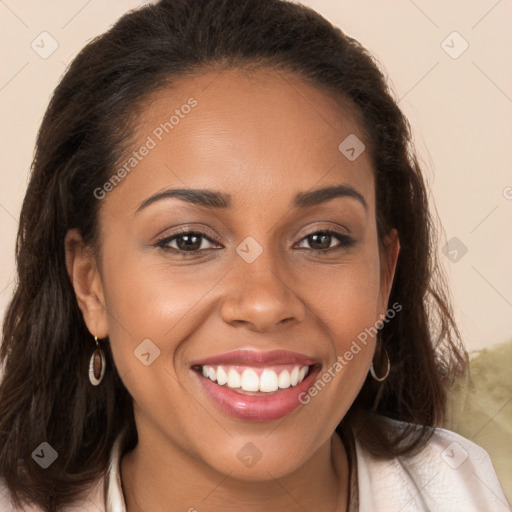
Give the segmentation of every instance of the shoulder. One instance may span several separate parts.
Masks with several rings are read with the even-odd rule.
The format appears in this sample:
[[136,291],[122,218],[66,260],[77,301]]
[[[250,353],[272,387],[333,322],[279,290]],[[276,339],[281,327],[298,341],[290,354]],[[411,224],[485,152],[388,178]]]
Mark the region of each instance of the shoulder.
[[[453,432],[438,427],[434,432],[428,444],[416,455],[383,460],[376,459],[370,454],[356,441],[360,506],[360,512],[373,510],[410,512],[415,511],[458,512],[510,511],[510,510],[489,456],[485,450],[471,441]],[[395,428],[400,428],[406,424],[391,421]]]
[[[97,512],[105,509],[104,500],[104,477],[95,482],[89,487],[84,500],[80,503],[65,508],[63,512]],[[44,512],[42,508],[32,505],[31,506],[23,504],[23,508],[15,507],[12,501],[10,492],[6,486],[4,479],[0,477],[0,512]]]

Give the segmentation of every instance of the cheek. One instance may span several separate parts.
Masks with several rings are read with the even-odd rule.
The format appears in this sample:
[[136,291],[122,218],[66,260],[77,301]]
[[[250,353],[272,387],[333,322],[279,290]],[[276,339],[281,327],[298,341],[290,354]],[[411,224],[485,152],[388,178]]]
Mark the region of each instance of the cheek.
[[310,285],[311,290],[309,293],[315,314],[322,320],[333,335],[333,339],[339,340],[339,350],[350,340],[356,338],[362,331],[374,325],[378,317],[380,289],[380,275],[378,254],[376,248],[368,247],[358,253],[340,265],[335,265],[312,274],[310,281],[317,284],[314,288]]
[[112,323],[112,328],[124,332],[123,336],[132,338],[133,342],[147,338],[162,339],[162,334],[172,329],[174,324],[187,314],[201,298],[211,285],[213,277],[208,275],[200,265],[178,265],[166,260],[164,256],[160,256],[154,248],[139,248],[133,234],[126,230],[126,226],[120,225],[118,230],[111,228],[108,240],[104,245],[103,264],[103,277],[105,297]]
[[315,316],[320,320],[332,344],[331,349],[332,356],[300,401],[310,408],[309,416],[314,424],[320,429],[333,430],[344,416],[356,398],[366,378],[373,355],[376,331],[375,327],[379,288],[379,276],[372,258],[361,258],[356,262],[337,269],[332,269],[323,281],[323,293],[318,293],[315,303]]
[[133,250],[109,250],[105,246],[103,283],[109,321],[109,336],[115,364],[127,387],[133,396],[155,386],[165,389],[175,385],[168,381],[175,376],[182,349],[207,312],[208,294],[213,290],[223,272],[210,266],[208,270],[200,265],[175,267],[165,261],[157,262]]
[[348,397],[354,398],[365,379],[373,354],[376,337],[376,322],[378,318],[380,284],[379,263],[377,250],[369,250],[358,253],[357,257],[342,266],[333,267],[322,276],[316,275],[316,283],[323,286],[317,289],[316,298],[309,303],[314,305],[314,316],[320,319],[327,332],[332,344],[333,359],[329,368],[331,377],[325,376],[329,381],[334,373],[335,380],[344,390]]

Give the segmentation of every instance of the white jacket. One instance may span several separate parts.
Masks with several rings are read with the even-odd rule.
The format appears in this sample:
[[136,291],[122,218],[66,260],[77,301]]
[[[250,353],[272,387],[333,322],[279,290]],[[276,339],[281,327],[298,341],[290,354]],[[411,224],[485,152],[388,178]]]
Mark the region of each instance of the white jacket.
[[[510,509],[490,459],[486,451],[472,442],[448,430],[437,428],[428,445],[418,454],[412,457],[387,460],[376,460],[355,440],[357,463],[357,481],[359,500],[359,512],[506,512]],[[108,488],[106,497],[103,490],[104,478],[93,485],[85,502],[78,506],[66,508],[66,512],[126,512],[121,485],[119,468],[121,435],[112,447],[109,469],[107,474]],[[0,512],[42,512],[37,508],[25,507],[23,511],[14,508],[0,478]]]

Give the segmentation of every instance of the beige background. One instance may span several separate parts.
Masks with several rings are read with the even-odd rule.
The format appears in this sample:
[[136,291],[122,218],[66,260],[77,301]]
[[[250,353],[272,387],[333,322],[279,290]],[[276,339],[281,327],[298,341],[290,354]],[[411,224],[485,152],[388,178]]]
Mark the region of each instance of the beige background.
[[[512,157],[510,136],[512,132],[512,32],[509,27],[512,16],[512,0],[429,0],[304,0],[312,7],[361,42],[375,55],[390,78],[400,105],[410,120],[444,234],[439,246],[441,261],[448,273],[457,317],[468,350],[490,348],[512,339]],[[37,130],[51,94],[71,59],[87,41],[106,30],[122,13],[141,4],[135,0],[0,0],[1,67],[0,72],[0,244],[0,318],[10,298],[15,273],[14,252],[17,221],[26,185]],[[470,405],[450,423],[454,429],[485,447],[490,453],[509,497],[512,498],[510,439],[511,407],[509,363],[505,362],[500,348],[491,358],[484,358],[474,364],[484,364],[483,374],[494,379],[477,388],[482,396],[470,395]],[[31,48],[32,41],[38,42],[44,30],[59,44],[57,50],[45,60]],[[448,239],[452,256],[453,262],[441,252]],[[488,364],[503,366],[496,373]],[[500,396],[491,398],[496,389]],[[453,237],[460,241],[457,249]]]

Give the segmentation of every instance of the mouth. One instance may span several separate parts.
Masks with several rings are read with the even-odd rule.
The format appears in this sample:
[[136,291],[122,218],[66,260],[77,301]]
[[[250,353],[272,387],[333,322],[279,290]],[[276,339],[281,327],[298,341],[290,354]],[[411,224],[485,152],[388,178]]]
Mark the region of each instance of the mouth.
[[317,361],[297,353],[278,351],[266,353],[247,351],[238,351],[192,364],[191,368],[196,375],[207,395],[223,412],[240,419],[254,421],[268,421],[281,418],[290,413],[301,404],[299,396],[309,388],[315,376],[319,373],[321,366]]

